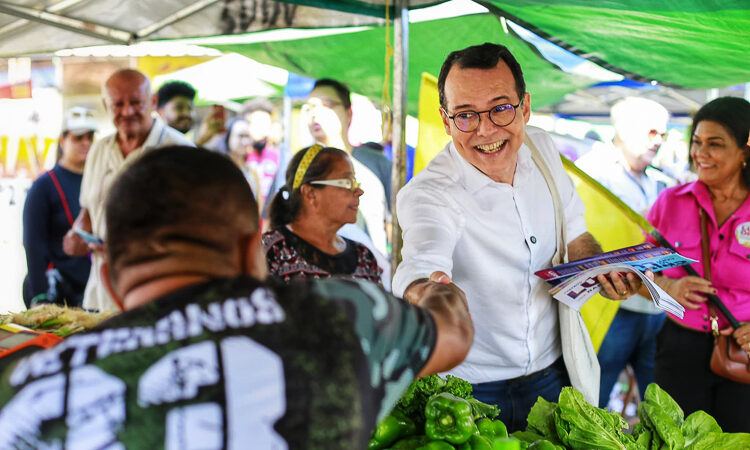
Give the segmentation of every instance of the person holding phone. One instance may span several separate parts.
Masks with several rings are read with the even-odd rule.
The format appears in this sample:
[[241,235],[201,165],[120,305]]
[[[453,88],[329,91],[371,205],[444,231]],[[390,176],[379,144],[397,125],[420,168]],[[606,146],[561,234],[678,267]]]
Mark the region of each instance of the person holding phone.
[[[156,107],[156,98],[152,95],[149,79],[141,72],[131,69],[120,69],[109,77],[103,87],[103,103],[113,122],[116,132],[99,140],[93,145],[84,170],[81,187],[80,202],[81,210],[72,227],[102,238],[106,236],[106,223],[104,215],[104,205],[110,187],[122,171],[133,163],[145,153],[160,147],[176,144],[192,146],[191,142],[176,130],[166,125],[159,115],[151,116]],[[93,262],[85,292],[82,306],[86,309],[103,311],[116,309],[116,305],[103,286],[100,276],[100,269],[106,244],[88,244],[72,229],[65,235],[63,246],[66,253],[72,256],[82,256],[92,252]]]
[[90,110],[82,107],[72,107],[66,114],[58,144],[58,160],[52,170],[41,175],[32,185],[27,196],[23,214],[23,239],[27,262],[28,274],[24,281],[23,296],[27,308],[42,303],[52,303],[80,306],[92,262],[86,254],[88,249],[83,249],[83,255],[70,257],[63,250],[63,238],[71,227],[74,219],[80,212],[79,197],[85,162],[96,130],[96,123]]
[[[176,80],[164,83],[158,90],[155,95],[157,107],[157,112],[167,125],[184,134],[188,134],[194,128],[195,120],[194,102],[196,94],[196,90],[186,82]],[[190,134],[194,139],[196,145],[201,146],[206,145],[225,131],[224,125],[225,121],[225,112],[222,105],[212,105],[208,116],[194,134]]]

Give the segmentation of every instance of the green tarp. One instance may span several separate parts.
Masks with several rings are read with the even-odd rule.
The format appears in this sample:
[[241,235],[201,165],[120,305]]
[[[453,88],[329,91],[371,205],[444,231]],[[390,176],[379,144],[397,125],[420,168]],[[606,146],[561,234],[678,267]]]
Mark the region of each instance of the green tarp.
[[[565,73],[544,59],[526,43],[512,34],[506,34],[497,18],[489,14],[480,14],[410,24],[409,39],[408,109],[410,114],[416,115],[420,80],[423,71],[437,76],[443,61],[451,51],[472,45],[487,42],[499,43],[509,47],[522,66],[533,106],[540,106],[556,102],[565,94],[596,83],[596,80]],[[331,77],[347,83],[352,90],[374,99],[381,99],[384,80],[385,28],[381,27],[352,33],[286,41],[263,42],[247,44],[215,44],[207,45],[225,52],[234,52],[247,56],[260,62],[280,67],[313,78]]]
[[614,66],[660,82],[698,89],[732,86],[750,81],[750,0],[608,0],[604,1],[570,0],[552,2],[541,0],[490,0],[491,4],[519,19],[531,27],[578,48],[581,53],[596,57]]
[[[477,2],[503,11],[505,16],[574,52],[608,68],[640,81],[656,80],[661,83],[693,89],[719,88],[750,82],[750,0],[486,0]],[[282,0],[288,2],[342,10],[383,17],[385,0]],[[416,7],[438,2],[417,2]],[[389,0],[387,5],[391,6],[396,2]]]

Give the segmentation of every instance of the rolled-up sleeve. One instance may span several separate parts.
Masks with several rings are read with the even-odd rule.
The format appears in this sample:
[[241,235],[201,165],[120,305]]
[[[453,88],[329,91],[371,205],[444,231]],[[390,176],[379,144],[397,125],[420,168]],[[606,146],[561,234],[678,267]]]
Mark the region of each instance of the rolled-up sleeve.
[[402,260],[395,273],[392,284],[394,294],[401,297],[409,284],[418,279],[428,277],[433,271],[441,271],[451,276],[453,265],[453,252],[464,225],[464,219],[454,201],[443,189],[427,184],[416,186],[408,186],[399,193],[397,199],[397,215],[402,231],[403,244],[402,251]]

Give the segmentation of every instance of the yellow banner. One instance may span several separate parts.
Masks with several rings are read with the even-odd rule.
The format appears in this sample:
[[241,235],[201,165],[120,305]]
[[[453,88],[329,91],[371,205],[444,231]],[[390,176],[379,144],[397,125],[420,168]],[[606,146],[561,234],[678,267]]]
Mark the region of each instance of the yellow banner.
[[414,168],[413,175],[415,175],[425,167],[445,146],[450,141],[450,137],[446,132],[439,111],[440,106],[439,101],[439,95],[437,87],[437,78],[428,73],[423,73],[422,76],[418,104],[418,116],[419,122],[418,143],[415,151]]

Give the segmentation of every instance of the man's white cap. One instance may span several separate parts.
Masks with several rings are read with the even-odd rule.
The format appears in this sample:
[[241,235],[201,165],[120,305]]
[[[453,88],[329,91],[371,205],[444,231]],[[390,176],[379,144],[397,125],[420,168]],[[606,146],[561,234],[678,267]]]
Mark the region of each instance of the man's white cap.
[[91,132],[96,131],[97,127],[92,111],[84,107],[77,106],[71,108],[66,112],[64,121],[63,122],[62,132],[69,132],[77,136]]

